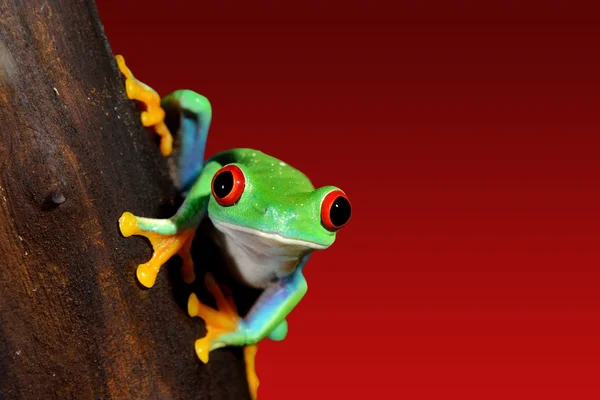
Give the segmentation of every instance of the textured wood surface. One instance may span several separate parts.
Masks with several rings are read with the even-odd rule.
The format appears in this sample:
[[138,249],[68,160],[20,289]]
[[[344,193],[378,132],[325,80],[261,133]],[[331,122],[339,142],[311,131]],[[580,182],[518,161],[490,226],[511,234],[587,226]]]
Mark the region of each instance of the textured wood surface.
[[180,283],[177,264],[163,269],[153,290],[142,289],[135,280],[135,266],[151,257],[151,246],[142,237],[122,238],[116,224],[123,210],[150,217],[167,217],[175,211],[178,202],[166,170],[166,163],[148,132],[140,126],[138,110],[124,95],[123,84],[92,1],[70,0],[0,0],[0,399],[247,399],[248,395],[241,352],[234,350],[219,350],[212,354],[210,363],[204,366],[196,358],[192,343],[205,332],[202,320],[189,318],[185,311],[185,287]]

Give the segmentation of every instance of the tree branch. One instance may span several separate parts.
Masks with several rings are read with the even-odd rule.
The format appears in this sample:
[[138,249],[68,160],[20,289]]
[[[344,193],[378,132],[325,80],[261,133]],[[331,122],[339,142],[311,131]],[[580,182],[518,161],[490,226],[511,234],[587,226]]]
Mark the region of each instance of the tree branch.
[[139,237],[125,239],[119,233],[117,221],[123,210],[150,217],[167,217],[176,210],[176,194],[167,174],[167,165],[151,137],[139,122],[139,113],[125,95],[123,83],[92,1],[70,0],[6,0],[0,3],[0,348],[0,397],[8,399],[57,398],[180,399],[249,399],[242,357],[236,349],[214,352],[208,365],[201,365],[194,352],[194,341],[204,334],[203,321],[188,317],[182,304],[175,301],[179,276],[162,271],[155,287],[144,291],[135,280],[135,266],[151,257],[150,243]]

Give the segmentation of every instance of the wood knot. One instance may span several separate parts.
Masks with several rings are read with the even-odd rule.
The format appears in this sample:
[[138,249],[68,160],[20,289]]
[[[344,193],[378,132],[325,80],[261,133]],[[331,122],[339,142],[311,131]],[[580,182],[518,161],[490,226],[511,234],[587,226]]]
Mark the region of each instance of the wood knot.
[[42,207],[45,210],[49,210],[57,207],[66,202],[66,198],[61,192],[57,191],[54,191],[47,195]]

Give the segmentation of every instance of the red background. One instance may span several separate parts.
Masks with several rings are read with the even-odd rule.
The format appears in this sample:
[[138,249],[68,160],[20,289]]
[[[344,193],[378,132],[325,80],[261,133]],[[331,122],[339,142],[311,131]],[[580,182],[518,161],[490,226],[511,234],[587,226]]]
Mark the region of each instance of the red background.
[[98,0],[99,11],[115,54],[124,54],[135,75],[164,95],[177,88],[190,88],[207,96],[213,104],[214,116],[207,154],[233,147],[255,147],[304,170],[316,185],[334,184],[345,190],[353,202],[354,216],[331,249],[314,255],[306,270],[310,291],[290,317],[290,335],[283,343],[264,342],[257,357],[261,400],[318,398],[485,399],[600,399],[600,269],[599,234],[600,33],[599,12],[570,2],[549,0],[539,5],[481,2],[448,2],[316,1],[198,1]]

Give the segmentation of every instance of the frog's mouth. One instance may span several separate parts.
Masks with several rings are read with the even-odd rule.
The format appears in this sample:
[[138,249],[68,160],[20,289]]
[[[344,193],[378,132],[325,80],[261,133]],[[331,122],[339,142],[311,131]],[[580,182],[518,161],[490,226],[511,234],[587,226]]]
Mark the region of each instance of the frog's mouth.
[[237,277],[250,286],[258,288],[264,288],[273,282],[293,272],[301,260],[313,251],[329,247],[311,242],[285,237],[275,233],[269,233],[231,224],[211,218],[213,224],[215,228],[213,236],[216,242],[222,250],[229,266]]

